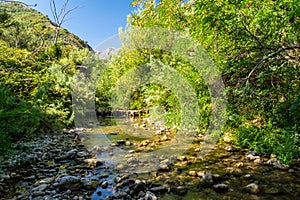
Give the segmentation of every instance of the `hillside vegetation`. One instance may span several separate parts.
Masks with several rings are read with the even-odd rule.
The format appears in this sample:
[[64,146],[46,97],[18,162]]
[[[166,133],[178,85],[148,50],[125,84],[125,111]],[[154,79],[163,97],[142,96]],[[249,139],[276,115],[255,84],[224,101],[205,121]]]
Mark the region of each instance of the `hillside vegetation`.
[[89,53],[90,47],[82,40],[65,29],[61,29],[58,41],[54,42],[54,37],[56,26],[50,21],[48,17],[21,3],[5,2],[0,2],[0,94],[1,98],[0,102],[0,152],[2,153],[8,150],[12,142],[31,135],[52,132],[62,127],[71,126],[73,122],[71,104],[71,88],[73,79],[72,77],[76,71],[76,66],[82,64],[83,57]]

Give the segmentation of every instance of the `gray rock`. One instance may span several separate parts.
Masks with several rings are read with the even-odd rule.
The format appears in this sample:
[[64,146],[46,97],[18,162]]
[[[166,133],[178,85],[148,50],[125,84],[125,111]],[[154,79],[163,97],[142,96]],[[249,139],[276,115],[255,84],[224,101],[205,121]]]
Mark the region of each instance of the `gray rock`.
[[113,199],[120,199],[128,195],[126,194],[128,193],[124,192],[120,191],[122,192],[118,192],[113,195]]
[[108,187],[108,182],[106,181],[104,181],[101,185],[102,188],[105,189]]
[[31,190],[32,192],[39,191],[43,191],[49,186],[47,184],[43,184],[41,185],[40,185],[36,187]]
[[169,172],[171,170],[168,164],[163,163],[158,166],[158,171],[163,172]]
[[116,143],[118,146],[125,145],[126,141],[124,140],[118,140]]
[[154,195],[156,194],[151,193],[153,192],[147,191],[145,197],[144,196],[145,200],[157,200],[158,198]]
[[206,188],[212,186],[213,184],[213,175],[209,173],[205,174],[207,173],[205,173],[201,175],[202,179],[200,183],[200,187]]
[[137,158],[133,157],[130,157],[127,161],[127,163],[131,164],[135,164],[139,162]]
[[135,185],[134,185],[133,189],[135,193],[140,193],[138,192],[142,191],[146,189],[146,186],[144,182],[140,181],[137,180]]
[[80,178],[72,176],[65,176],[61,178],[60,179],[58,185],[59,189],[62,190],[67,190],[69,189],[75,191],[80,189],[84,184],[83,182]]
[[83,188],[87,190],[95,190],[97,188],[98,184],[98,182],[96,181],[84,181],[83,184]]
[[76,154],[78,151],[77,149],[73,149],[67,152],[63,155],[54,159],[57,161],[59,161],[71,158],[74,158]]
[[257,184],[253,183],[249,184],[244,188],[246,192],[247,192],[251,194],[258,194],[260,190],[259,191],[259,186]]
[[232,146],[226,146],[225,149],[226,151],[231,152],[237,152],[238,150],[236,147]]
[[214,192],[215,191],[220,193],[224,193],[227,192],[229,188],[228,185],[224,184],[215,184],[217,185],[213,185]]
[[86,159],[83,161],[89,165],[89,166],[96,167],[101,165],[105,162],[100,159],[96,158],[89,158],[91,159]]

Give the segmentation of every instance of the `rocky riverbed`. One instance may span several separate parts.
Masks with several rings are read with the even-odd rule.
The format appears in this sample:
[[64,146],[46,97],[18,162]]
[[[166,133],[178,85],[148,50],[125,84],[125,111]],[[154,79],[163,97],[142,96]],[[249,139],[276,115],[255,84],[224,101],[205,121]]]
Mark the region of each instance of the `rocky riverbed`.
[[[23,142],[15,146],[18,151],[14,156],[1,158],[0,173],[0,199],[45,199],[49,200],[56,199],[139,199],[144,200],[167,199],[292,199],[300,199],[300,170],[296,163],[290,166],[284,165],[274,157],[258,155],[254,152],[244,149],[240,149],[229,144],[219,144],[207,155],[203,158],[198,157],[201,146],[201,136],[195,138],[195,142],[183,155],[167,158],[162,155],[153,158],[153,162],[158,162],[158,168],[140,173],[136,173],[136,169],[147,164],[144,160],[140,161],[139,154],[154,151],[156,145],[165,145],[172,140],[172,135],[166,131],[158,133],[156,137],[145,140],[138,139],[115,131],[108,127],[107,132],[102,132],[105,136],[110,135],[112,143],[107,145],[93,145],[98,143],[97,138],[104,139],[89,131],[85,131],[80,129],[65,131],[61,134],[53,136],[44,136],[28,142]],[[118,159],[115,154],[121,150],[125,153],[121,162],[108,162],[107,158]]]

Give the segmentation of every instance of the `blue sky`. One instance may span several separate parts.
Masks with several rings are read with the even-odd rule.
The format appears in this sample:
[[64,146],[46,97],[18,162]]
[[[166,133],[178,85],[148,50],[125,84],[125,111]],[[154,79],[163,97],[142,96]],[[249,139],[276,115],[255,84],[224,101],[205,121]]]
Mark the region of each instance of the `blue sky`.
[[[118,34],[118,27],[126,27],[126,21],[127,15],[132,13],[136,9],[130,6],[131,0],[69,0],[69,8],[73,8],[79,5],[79,8],[70,13],[67,18],[68,19],[63,25],[64,28],[66,28],[73,33],[77,35],[82,39],[89,42],[87,43],[94,48],[98,46],[102,42],[116,34]],[[48,15],[50,19],[53,19],[52,14],[50,8],[50,0],[19,0],[25,3],[31,5],[37,4],[37,7],[33,8],[39,11],[46,15]],[[63,4],[65,0],[56,0],[58,9]]]

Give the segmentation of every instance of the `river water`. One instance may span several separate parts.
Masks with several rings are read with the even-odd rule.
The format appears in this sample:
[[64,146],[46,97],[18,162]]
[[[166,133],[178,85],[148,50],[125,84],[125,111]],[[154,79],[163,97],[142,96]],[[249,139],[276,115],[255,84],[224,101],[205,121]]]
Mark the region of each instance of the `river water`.
[[[190,146],[185,149],[179,146],[176,154],[167,156],[158,149],[167,149],[174,140],[176,134],[163,128],[153,127],[146,125],[141,122],[109,119],[104,122],[101,126],[91,129],[86,132],[87,135],[84,143],[96,153],[97,157],[104,160],[109,169],[109,176],[101,180],[109,182],[111,190],[98,188],[91,199],[97,200],[114,194],[114,188],[116,184],[113,180],[118,176],[122,176],[127,174],[135,179],[154,182],[172,190],[157,195],[159,199],[269,199],[300,199],[300,172],[298,163],[288,167],[275,167],[269,163],[270,157],[266,156],[256,155],[255,159],[249,156],[249,150],[237,148],[233,150],[229,148],[230,144],[222,143],[214,145],[211,151],[204,157],[199,157],[199,150],[201,153],[201,144],[203,140],[202,136],[196,136]],[[212,174],[214,178],[213,185],[203,185],[203,178],[200,174]],[[187,187],[187,192],[180,194],[173,192],[172,187]],[[250,184],[256,184],[259,188],[257,192],[251,192],[246,188]],[[224,192],[219,191],[214,187],[219,184],[224,184],[229,188]],[[160,171],[161,165],[165,163],[170,168]],[[99,190],[101,195],[96,195]]]

